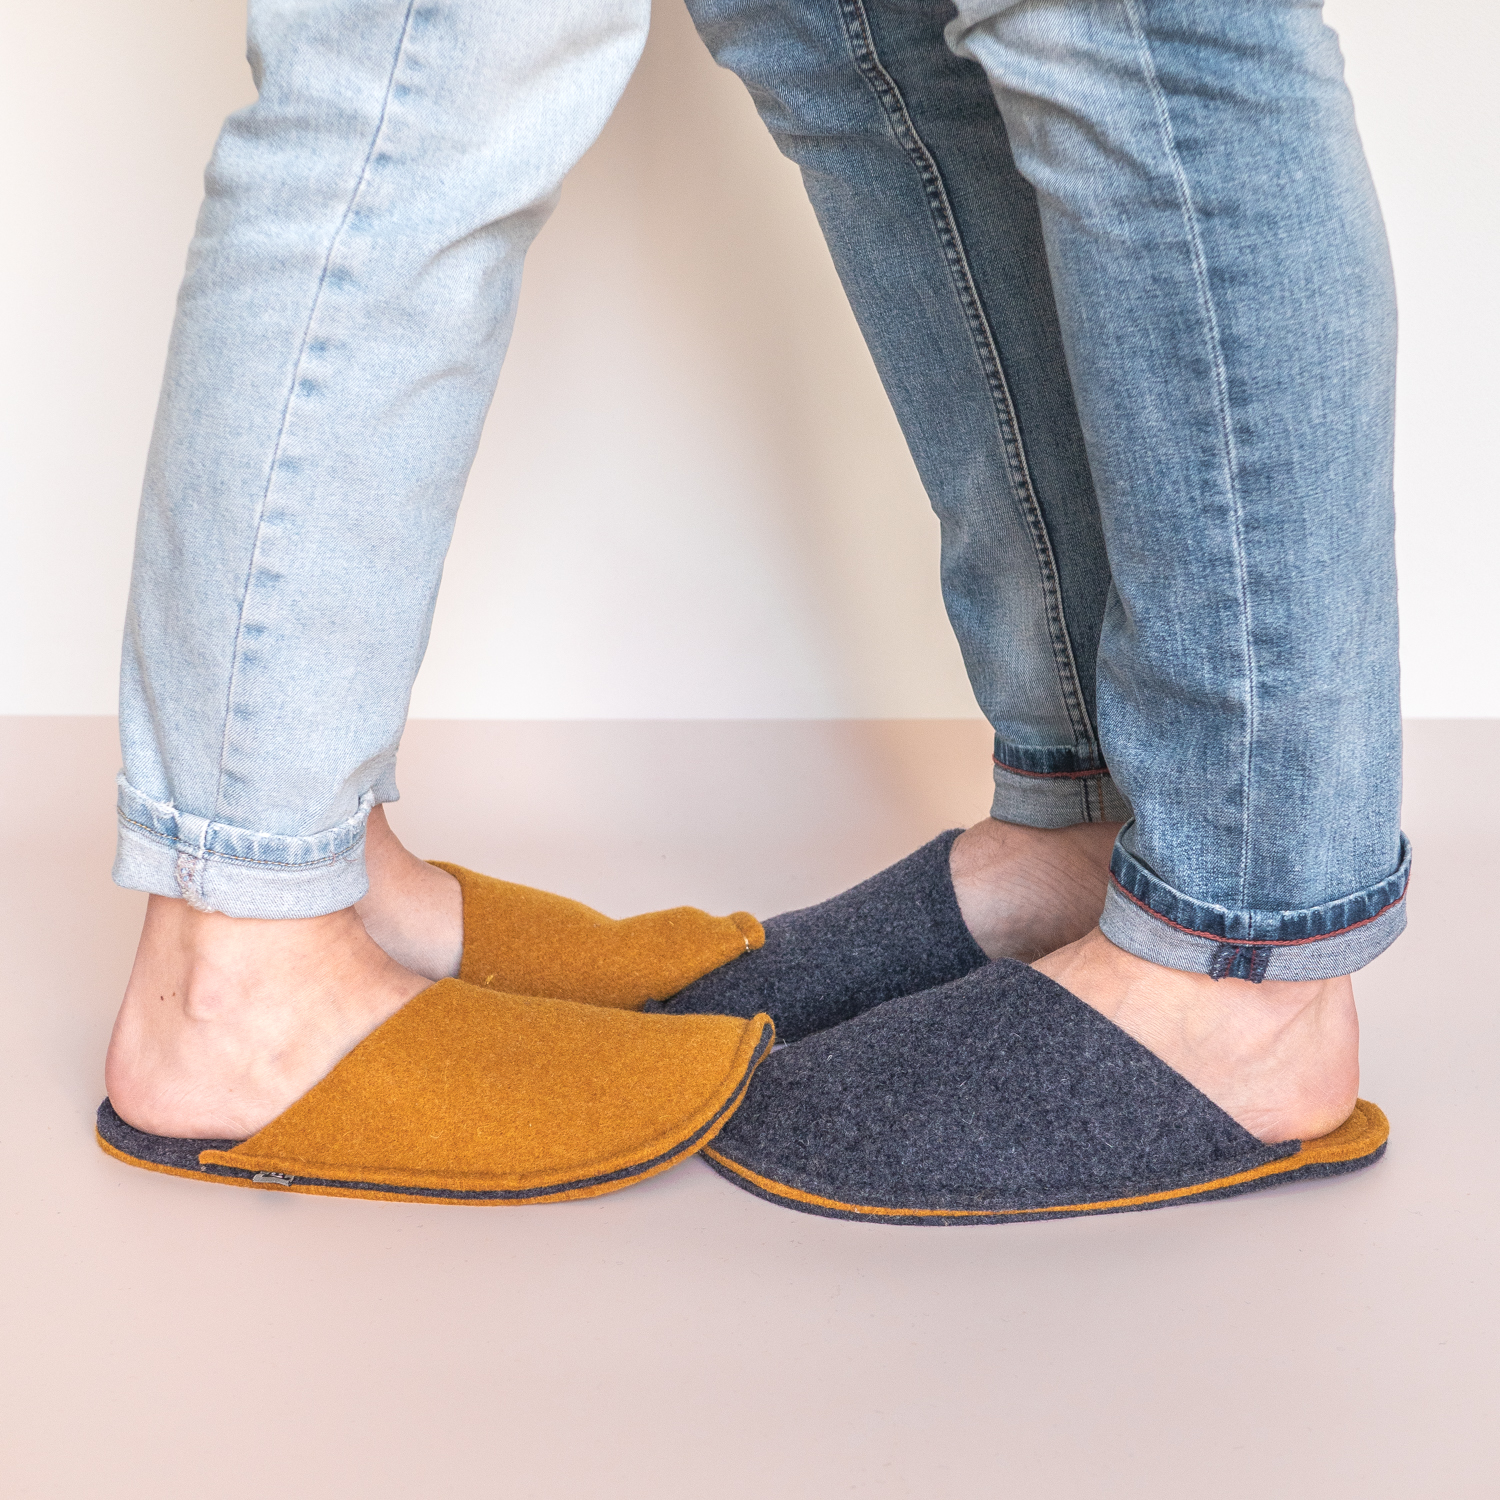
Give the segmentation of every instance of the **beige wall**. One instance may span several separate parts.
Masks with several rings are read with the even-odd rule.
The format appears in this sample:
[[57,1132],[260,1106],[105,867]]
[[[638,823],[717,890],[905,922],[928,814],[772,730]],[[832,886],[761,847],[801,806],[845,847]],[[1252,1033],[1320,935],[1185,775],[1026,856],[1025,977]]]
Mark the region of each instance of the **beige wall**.
[[[737,81],[713,68],[675,0],[662,0],[645,62],[604,137],[578,170],[532,258],[515,341],[471,483],[414,712],[439,717],[928,717],[975,712],[936,592],[936,529],[791,167],[775,153]],[[249,98],[240,5],[228,0],[59,0],[9,16],[0,64],[0,123],[7,143],[0,284],[5,329],[0,482],[9,547],[0,599],[0,713],[93,713],[111,710],[135,500],[175,291],[206,157],[221,116]],[[1500,532],[1486,427],[1495,425],[1494,132],[1484,99],[1500,21],[1483,0],[1457,0],[1437,24],[1393,0],[1336,0],[1364,131],[1387,209],[1403,299],[1400,477],[1407,711],[1420,715],[1500,714],[1489,583]]]

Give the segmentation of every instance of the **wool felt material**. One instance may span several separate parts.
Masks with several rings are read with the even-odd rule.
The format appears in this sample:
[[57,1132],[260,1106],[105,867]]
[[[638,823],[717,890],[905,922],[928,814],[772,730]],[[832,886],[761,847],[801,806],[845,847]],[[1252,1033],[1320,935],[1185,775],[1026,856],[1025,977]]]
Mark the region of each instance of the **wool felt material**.
[[961,828],[945,832],[903,860],[827,902],[767,919],[764,946],[735,964],[702,978],[659,1008],[670,1014],[772,1015],[781,1041],[793,1041],[841,1023],[890,999],[936,987],[974,971],[989,962],[962,922],[948,860]]
[[1389,1127],[1381,1110],[1361,1100],[1344,1126],[1317,1140],[1265,1145],[1135,1039],[1049,978],[1012,960],[1000,960],[946,986],[894,1000],[768,1059],[742,1107],[704,1156],[723,1176],[761,1197],[808,1213],[904,1226],[986,1224],[1120,1212],[1232,1195],[1295,1180],[1358,1170],[1383,1154]]
[[459,881],[463,904],[463,946],[459,979],[506,993],[549,997],[633,1010],[676,993],[702,976],[759,947],[766,941],[760,922],[746,911],[718,919],[694,907],[681,907],[620,919],[610,918],[575,900],[474,872],[457,865],[432,861]]
[[186,1140],[148,1135],[123,1122],[106,1099],[98,1111],[97,1134],[104,1151],[135,1166],[209,1181],[339,1196],[471,1204],[527,1204],[597,1196],[665,1170],[712,1139],[740,1101],[750,1077],[773,1043],[774,1030],[768,1018],[658,1017],[546,998],[501,994],[456,980],[442,980],[419,994],[350,1052],[327,1076],[264,1128],[244,1141]]

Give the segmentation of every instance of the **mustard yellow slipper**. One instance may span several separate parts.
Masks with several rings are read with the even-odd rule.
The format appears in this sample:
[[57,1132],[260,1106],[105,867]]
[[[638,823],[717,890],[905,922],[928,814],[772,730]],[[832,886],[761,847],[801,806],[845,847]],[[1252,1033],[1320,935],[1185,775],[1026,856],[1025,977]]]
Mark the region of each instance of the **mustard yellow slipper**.
[[97,1136],[105,1152],[132,1165],[194,1179],[334,1196],[465,1204],[530,1204],[598,1196],[664,1171],[713,1139],[741,1101],[751,1076],[772,1045],[774,1030],[769,1018],[677,1017],[638,1015],[563,1001],[494,992],[446,979],[424,990],[350,1052],[326,1077],[247,1141],[179,1139],[142,1133],[120,1120],[107,1098],[98,1109]]
[[538,995],[633,1011],[667,998],[734,958],[762,946],[766,937],[759,921],[743,911],[719,919],[690,906],[614,920],[577,901],[473,872],[457,865],[432,861],[459,881],[463,900],[463,948],[459,978],[465,982],[513,994]]

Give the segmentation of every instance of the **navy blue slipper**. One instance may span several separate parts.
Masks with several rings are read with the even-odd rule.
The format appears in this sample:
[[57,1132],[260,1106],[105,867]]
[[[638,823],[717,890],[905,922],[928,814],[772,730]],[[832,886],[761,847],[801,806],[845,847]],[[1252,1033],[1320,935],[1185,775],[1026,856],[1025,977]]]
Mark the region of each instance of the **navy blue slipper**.
[[941,986],[989,963],[986,955],[969,934],[959,910],[949,867],[951,847],[962,830],[952,829],[868,880],[818,905],[772,917],[764,923],[765,945],[696,981],[669,1000],[646,1008],[672,1014],[771,1015],[780,1040],[791,1042],[840,1023],[890,999]]
[[1382,1156],[1390,1127],[1378,1107],[1361,1100],[1344,1126],[1316,1140],[1265,1145],[1140,1043],[1053,980],[1018,962],[1003,959],[945,986],[895,1000],[765,1059],[740,1110],[703,1155],[717,1171],[748,1191],[790,1208],[831,1217],[900,1225],[992,1224],[1130,1211],[1235,1195],[1276,1184],[1358,1170]]

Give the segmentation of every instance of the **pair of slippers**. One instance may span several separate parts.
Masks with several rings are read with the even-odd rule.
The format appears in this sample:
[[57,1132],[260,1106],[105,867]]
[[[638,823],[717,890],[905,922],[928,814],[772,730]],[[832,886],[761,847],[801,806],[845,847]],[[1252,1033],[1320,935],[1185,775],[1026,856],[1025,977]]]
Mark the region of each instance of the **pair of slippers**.
[[1361,1100],[1343,1127],[1315,1141],[1263,1144],[1147,1049],[1050,978],[1011,960],[989,961],[963,926],[948,868],[955,829],[842,897],[759,924],[744,912],[721,920],[687,908],[614,922],[576,903],[444,865],[463,886],[465,939],[461,977],[431,986],[377,1030],[284,1114],[246,1142],[182,1141],[134,1132],[104,1101],[97,1124],[103,1149],[138,1166],[248,1185],[389,1199],[525,1203],[594,1196],[655,1174],[695,1151],[737,1186],[789,1208],[859,1221],[919,1225],[1001,1223],[1158,1207],[1359,1169],[1382,1155],[1389,1127],[1378,1108]]

